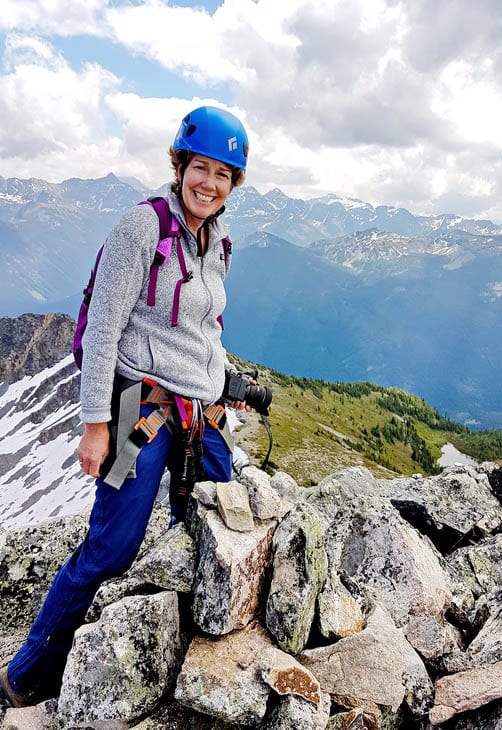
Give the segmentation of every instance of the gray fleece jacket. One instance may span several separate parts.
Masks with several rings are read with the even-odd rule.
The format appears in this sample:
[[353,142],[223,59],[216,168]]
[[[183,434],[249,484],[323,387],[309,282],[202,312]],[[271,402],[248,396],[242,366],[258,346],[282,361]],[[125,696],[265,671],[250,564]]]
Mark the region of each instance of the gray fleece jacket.
[[230,263],[223,258],[221,241],[227,234],[227,228],[218,218],[211,223],[208,248],[204,257],[198,257],[196,239],[186,226],[179,202],[175,195],[169,194],[168,199],[171,211],[179,221],[186,267],[194,275],[190,281],[181,285],[178,325],[172,328],[171,319],[175,286],[182,275],[174,247],[168,260],[159,270],[156,291],[156,305],[147,306],[147,293],[150,269],[159,238],[158,218],[152,207],[147,205],[135,206],[128,210],[106,240],[96,279],[83,340],[83,357],[81,383],[81,416],[83,422],[96,423],[109,421],[114,372],[136,381],[149,376],[174,393],[208,402],[214,402],[222,394],[225,367],[229,365],[221,342],[221,327],[217,320],[224,310],[226,301],[224,281]]

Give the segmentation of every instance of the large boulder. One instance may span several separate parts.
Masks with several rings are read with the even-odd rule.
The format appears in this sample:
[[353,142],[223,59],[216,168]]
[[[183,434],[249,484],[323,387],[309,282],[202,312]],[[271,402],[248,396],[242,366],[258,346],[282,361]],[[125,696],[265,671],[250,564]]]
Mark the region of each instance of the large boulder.
[[502,506],[493,492],[486,470],[464,465],[449,467],[437,476],[420,479],[408,478],[388,480],[379,480],[380,494],[390,499],[394,505],[409,522],[430,538],[442,553],[449,553],[466,538],[481,539],[499,531],[502,523]]
[[402,627],[410,642],[424,656],[430,658],[438,657],[452,641],[451,633],[444,616],[452,600],[448,575],[441,565],[438,553],[392,506],[388,501],[372,491],[376,480],[363,469],[351,469],[325,479],[307,498],[307,502],[327,525],[324,531],[324,546],[328,561],[327,580],[318,595],[318,621],[321,634],[325,637],[347,635],[359,629],[362,625],[364,600],[383,604],[398,627]]
[[195,637],[189,648],[181,671],[178,677],[175,694],[176,700],[191,709],[220,718],[227,722],[256,728],[266,715],[268,699],[271,691],[283,696],[295,696],[314,708],[309,713],[314,715],[321,702],[319,683],[313,675],[293,658],[277,649],[263,628],[258,623],[253,623],[243,630],[215,639]]
[[151,592],[152,588],[173,591],[180,593],[190,593],[194,577],[196,560],[196,549],[193,541],[187,532],[184,524],[180,523],[173,528],[161,534],[149,550],[142,551],[141,555],[124,575],[119,578],[107,581],[99,588],[86,616],[86,621],[97,621],[103,608],[127,596],[145,592]]
[[59,701],[59,718],[64,727],[85,726],[88,722],[108,720],[132,721],[144,715],[155,707],[163,695],[174,683],[181,659],[181,646],[177,597],[175,592],[163,592],[155,595],[128,597],[104,609],[99,622],[83,625],[75,634],[74,644],[67,661]]
[[258,612],[267,569],[270,559],[270,549],[273,535],[276,525],[275,521],[258,522],[250,532],[237,532],[229,529],[215,510],[207,510],[199,507],[195,535],[197,545],[198,561],[193,584],[193,596],[192,613],[194,621],[203,631],[216,636],[244,627],[255,618]]
[[372,714],[375,705],[390,708],[396,714],[404,701],[415,716],[423,716],[432,704],[433,688],[423,662],[405,638],[401,630],[396,627],[386,610],[377,605],[368,618],[367,627],[360,632],[328,646],[305,650],[298,658],[318,679],[324,692],[328,692],[337,704],[348,708],[361,707]]
[[275,532],[273,542],[273,553],[272,578],[266,605],[266,625],[282,650],[295,654],[304,648],[308,640],[314,618],[317,596],[327,577],[327,560],[323,542],[323,529],[318,514],[306,503],[299,503],[285,518]]

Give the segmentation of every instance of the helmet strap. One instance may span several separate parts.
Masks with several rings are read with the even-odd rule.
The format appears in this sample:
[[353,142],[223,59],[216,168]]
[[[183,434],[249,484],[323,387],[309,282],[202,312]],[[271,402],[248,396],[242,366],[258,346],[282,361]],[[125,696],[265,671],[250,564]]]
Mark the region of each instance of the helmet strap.
[[218,211],[204,219],[202,224],[197,230],[197,252],[198,256],[202,256],[203,250],[202,233],[205,232],[205,239],[207,244],[209,241],[209,227],[212,222],[220,215],[224,212],[226,206],[222,206]]

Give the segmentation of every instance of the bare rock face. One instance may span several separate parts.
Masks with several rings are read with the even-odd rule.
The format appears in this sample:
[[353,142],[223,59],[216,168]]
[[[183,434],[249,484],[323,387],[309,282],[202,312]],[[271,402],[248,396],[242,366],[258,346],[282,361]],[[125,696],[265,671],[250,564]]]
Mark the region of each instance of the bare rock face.
[[0,382],[11,383],[16,381],[27,375],[33,375],[61,360],[71,353],[75,321],[67,315],[50,313],[42,315],[30,314],[24,314],[14,318],[0,318]]
[[328,692],[337,703],[348,708],[359,706],[371,713],[375,705],[389,707],[396,713],[404,700],[415,716],[424,715],[432,703],[433,689],[424,664],[384,609],[377,606],[369,617],[366,628],[360,632],[326,647],[305,650],[299,657],[299,661],[311,670],[318,679],[324,692]]
[[194,621],[203,631],[216,636],[244,627],[257,616],[266,571],[270,558],[270,547],[276,523],[272,521],[257,523],[251,532],[237,532],[229,529],[215,510],[209,510],[201,513],[197,529],[198,562],[193,585],[193,599],[192,612]]
[[265,630],[255,622],[244,630],[227,635],[216,640],[196,637],[190,646],[177,682],[175,696],[178,701],[196,710],[216,716],[227,722],[254,727],[264,718],[269,695],[272,689],[279,695],[300,698],[299,706],[312,705],[310,709],[305,709],[305,716],[316,716],[322,700],[318,681],[311,672],[292,657],[277,649]]
[[282,650],[295,654],[305,648],[314,619],[317,596],[327,576],[327,559],[323,544],[323,533],[318,515],[305,503],[301,503],[293,509],[276,530],[273,541],[273,573],[266,606],[266,625]]
[[181,644],[179,630],[178,604],[176,594],[172,592],[163,592],[156,595],[139,597],[128,597],[104,609],[99,622],[84,625],[76,633],[73,647],[68,658],[59,700],[59,717],[69,727],[90,721],[109,720],[135,720],[153,709],[161,697],[174,681],[180,661]]
[[457,714],[474,709],[498,699],[502,698],[502,662],[495,663],[441,678],[436,683],[435,703],[430,714],[431,719],[434,724],[442,724]]

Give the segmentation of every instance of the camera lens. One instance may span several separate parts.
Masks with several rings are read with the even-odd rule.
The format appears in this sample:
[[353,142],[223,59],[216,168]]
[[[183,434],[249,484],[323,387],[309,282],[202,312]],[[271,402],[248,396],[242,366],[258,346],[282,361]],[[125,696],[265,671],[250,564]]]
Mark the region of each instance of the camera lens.
[[246,395],[245,397],[246,403],[259,413],[264,415],[268,415],[268,408],[272,400],[272,391],[267,387],[262,387],[255,385],[248,384],[246,387]]

